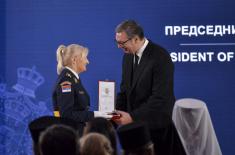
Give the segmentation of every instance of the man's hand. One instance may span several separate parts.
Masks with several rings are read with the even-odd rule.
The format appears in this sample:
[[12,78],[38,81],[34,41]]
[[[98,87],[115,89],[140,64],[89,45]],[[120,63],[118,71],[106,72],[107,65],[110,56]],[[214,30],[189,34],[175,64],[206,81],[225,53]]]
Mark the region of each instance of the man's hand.
[[123,125],[128,124],[132,122],[133,122],[133,121],[129,113],[122,111],[117,111],[119,110],[115,111],[116,113],[121,115],[122,116],[118,119],[114,119],[113,121],[119,125]]

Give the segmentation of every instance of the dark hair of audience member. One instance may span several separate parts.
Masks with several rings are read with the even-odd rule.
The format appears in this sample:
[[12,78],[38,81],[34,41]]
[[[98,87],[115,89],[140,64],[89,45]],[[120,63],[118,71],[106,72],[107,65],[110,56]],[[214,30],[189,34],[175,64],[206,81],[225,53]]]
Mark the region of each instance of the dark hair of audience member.
[[123,151],[122,155],[154,155],[154,147],[153,143],[150,143],[146,145],[138,148],[134,150],[123,150]]
[[113,155],[117,155],[117,151],[116,140],[115,130],[111,122],[104,118],[98,117],[96,118],[95,118],[88,122],[84,130],[83,136],[84,135],[85,135],[89,133],[99,133],[107,137],[111,143],[111,145],[113,149]]
[[143,122],[133,122],[119,127],[117,130],[118,137],[123,150],[123,155],[154,155],[154,146],[151,140],[150,135],[147,124]]
[[77,151],[77,145],[76,143],[78,135],[77,134],[75,131],[75,130],[68,126],[62,125],[60,125],[56,124],[58,125],[53,125],[49,127],[44,131],[41,134],[39,138],[39,149],[40,155],[76,155]]

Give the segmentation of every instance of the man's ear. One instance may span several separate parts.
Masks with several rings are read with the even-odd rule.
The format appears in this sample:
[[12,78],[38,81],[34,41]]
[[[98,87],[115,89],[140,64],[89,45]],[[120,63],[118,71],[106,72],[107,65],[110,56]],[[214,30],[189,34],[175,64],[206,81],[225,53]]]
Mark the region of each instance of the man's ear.
[[133,39],[134,39],[135,43],[136,42],[141,39],[136,35],[135,35]]

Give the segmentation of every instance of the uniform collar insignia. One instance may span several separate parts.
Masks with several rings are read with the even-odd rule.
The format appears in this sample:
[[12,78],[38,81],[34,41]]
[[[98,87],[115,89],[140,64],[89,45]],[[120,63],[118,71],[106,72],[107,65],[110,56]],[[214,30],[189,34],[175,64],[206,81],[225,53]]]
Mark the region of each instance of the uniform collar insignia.
[[67,76],[71,78],[72,77],[70,73],[66,73],[66,77]]
[[74,76],[73,80],[74,78],[75,83],[78,83],[77,77],[76,79]]

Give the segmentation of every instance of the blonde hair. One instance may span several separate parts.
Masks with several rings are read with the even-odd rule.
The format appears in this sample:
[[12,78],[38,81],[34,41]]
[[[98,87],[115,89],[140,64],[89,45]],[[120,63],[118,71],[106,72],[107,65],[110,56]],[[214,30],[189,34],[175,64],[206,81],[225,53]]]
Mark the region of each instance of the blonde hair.
[[88,54],[88,48],[82,46],[77,44],[71,44],[66,47],[65,45],[60,45],[57,49],[56,53],[57,59],[57,74],[60,74],[61,72],[64,68],[64,67],[69,66],[71,65],[71,61],[73,57],[76,54],[80,55],[82,57],[83,54]]
[[112,149],[110,141],[109,142],[108,138],[101,134],[97,133],[90,133],[88,134],[83,136],[79,141],[79,151],[81,155],[112,155],[113,153],[113,149]]

